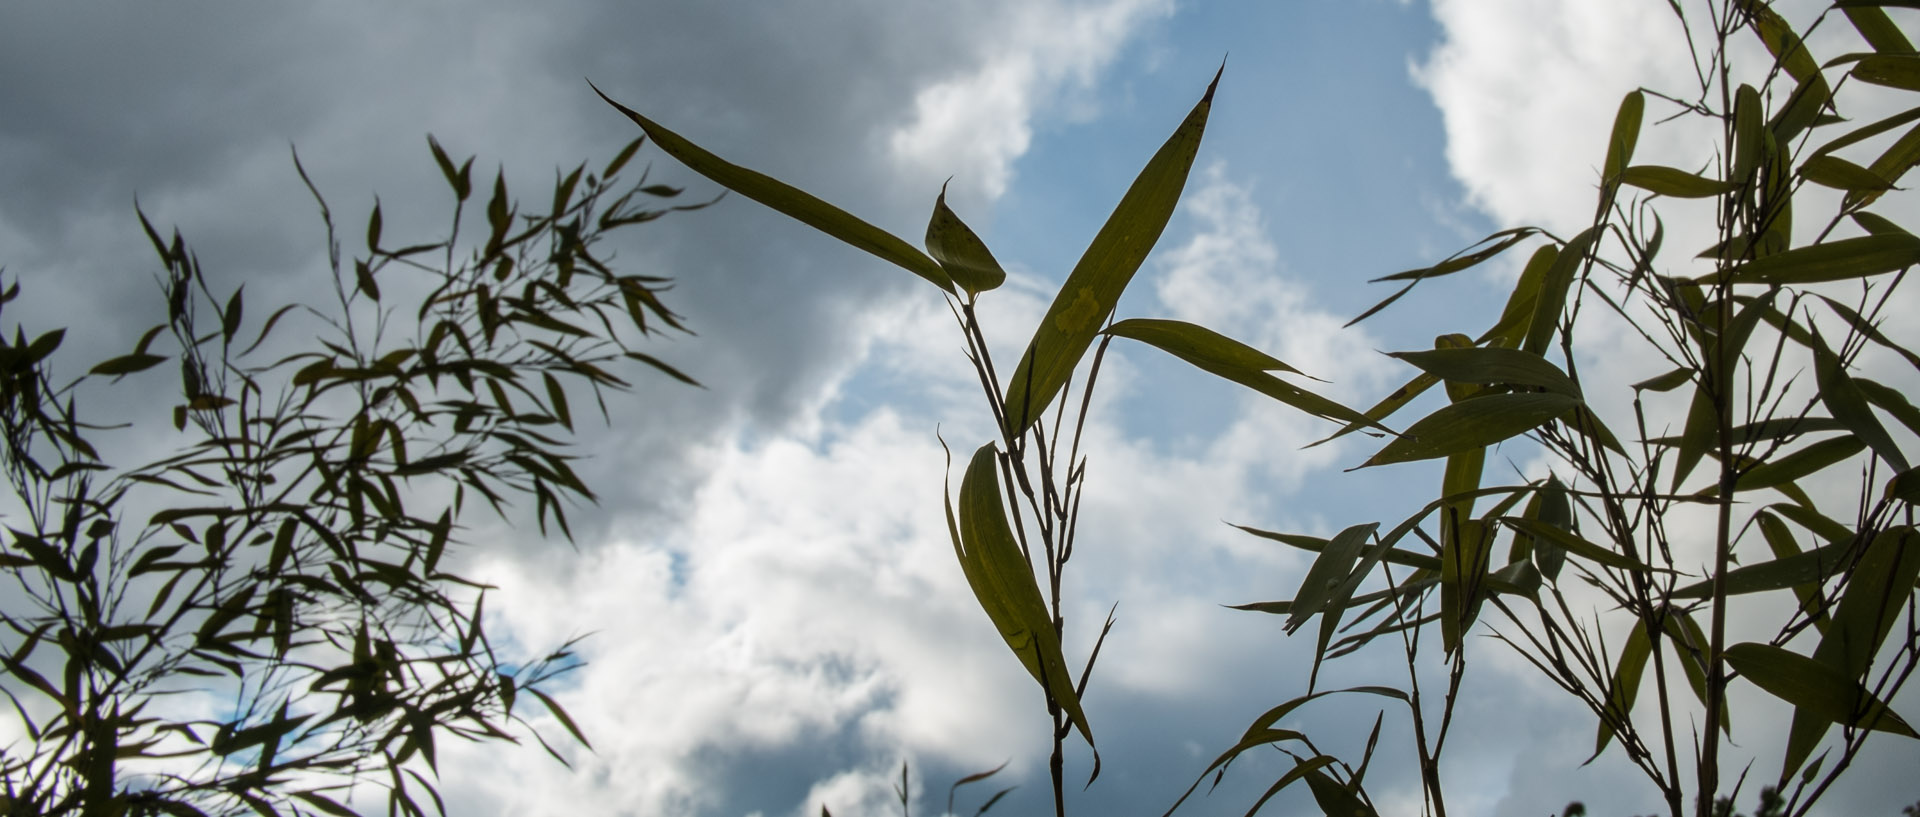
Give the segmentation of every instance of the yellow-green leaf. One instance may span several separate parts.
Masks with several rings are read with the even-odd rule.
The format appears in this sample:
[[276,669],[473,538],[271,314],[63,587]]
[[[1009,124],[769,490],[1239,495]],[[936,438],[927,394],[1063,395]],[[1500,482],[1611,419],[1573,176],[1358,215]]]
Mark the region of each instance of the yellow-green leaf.
[[1884,191],[1892,188],[1892,184],[1871,170],[1835,156],[1822,155],[1812,157],[1802,164],[1798,173],[1807,180],[1827,187],[1849,191]]
[[927,229],[925,241],[928,253],[942,266],[954,283],[971,296],[997,288],[1004,282],[1006,274],[981,239],[946,204],[945,197],[947,186],[943,184]]
[[1645,104],[1644,94],[1637,90],[1626,94],[1618,109],[1611,132],[1603,170],[1604,183],[1610,186],[1617,183],[1617,179],[1628,167],[1635,149],[1642,122]]
[[1706,198],[1718,196],[1738,188],[1736,184],[1707,178],[1672,167],[1653,165],[1640,165],[1627,168],[1621,178],[1623,183],[1660,195],[1676,198]]
[[595,87],[602,98],[638,125],[662,150],[713,181],[855,247],[895,264],[949,292],[953,292],[953,283],[941,265],[903,240],[797,188],[753,170],[733,164],[615,101]]
[[1499,393],[1479,396],[1445,406],[1413,424],[1360,467],[1365,467],[1449,456],[1457,452],[1494,444],[1521,435],[1561,415],[1579,403],[1575,398],[1553,393]]
[[1021,550],[1009,524],[999,488],[996,449],[991,443],[979,447],[966,469],[960,490],[958,520],[949,505],[948,520],[955,550],[969,584],[983,610],[1030,674],[1058,701],[1090,746],[1094,741],[1030,562]]
[[1910,466],[1902,452],[1875,415],[1862,393],[1846,370],[1844,363],[1827,345],[1815,327],[1812,332],[1815,370],[1820,398],[1835,419],[1846,426],[1850,431],[1897,471],[1906,471]]
[[1833,241],[1789,250],[1765,257],[1734,268],[1727,273],[1734,283],[1771,284],[1803,284],[1857,279],[1901,270],[1920,262],[1920,238],[1912,235],[1871,235]]
[[1040,418],[1066,382],[1164,229],[1179,198],[1202,138],[1219,78],[1218,72],[1199,102],[1145,166],[1083,254],[1045,314],[1006,387],[1005,403],[1009,434],[1020,434]]
[[1863,58],[1850,72],[1854,79],[1867,83],[1911,91],[1920,91],[1920,57],[1912,54],[1878,54]]
[[1432,350],[1388,353],[1393,357],[1404,360],[1429,373],[1450,381],[1483,384],[1505,384],[1545,388],[1551,392],[1577,398],[1581,396],[1578,386],[1560,369],[1540,355],[1516,349],[1494,348],[1442,348]]
[[1599,722],[1594,751],[1588,762],[1601,754],[1617,733],[1612,721],[1627,721],[1630,717],[1647,661],[1651,653],[1651,641],[1644,622],[1636,620],[1628,639],[1619,656],[1607,689],[1608,697],[1607,713]]
[[1564,551],[1600,564],[1617,568],[1645,572],[1654,569],[1632,558],[1587,540],[1564,528],[1541,521],[1516,517],[1502,517],[1499,521],[1521,532],[1534,536],[1537,542],[1544,540],[1550,542]]

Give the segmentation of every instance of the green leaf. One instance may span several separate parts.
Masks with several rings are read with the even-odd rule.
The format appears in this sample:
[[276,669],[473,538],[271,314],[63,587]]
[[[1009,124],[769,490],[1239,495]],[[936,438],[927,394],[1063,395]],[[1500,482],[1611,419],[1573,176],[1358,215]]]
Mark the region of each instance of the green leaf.
[[1675,168],[1655,165],[1638,165],[1627,168],[1620,178],[1623,183],[1663,196],[1690,199],[1716,197],[1738,189],[1738,185],[1732,182],[1710,179]]
[[1854,79],[1871,84],[1911,91],[1920,91],[1920,56],[1910,54],[1880,54],[1864,57],[1850,72]]
[[1506,384],[1544,388],[1552,392],[1576,398],[1581,397],[1579,388],[1563,371],[1540,355],[1516,349],[1471,347],[1467,348],[1446,348],[1421,351],[1388,353],[1393,357],[1404,360],[1429,373],[1449,381],[1483,384]]
[[335,801],[315,791],[304,791],[300,792],[293,792],[292,796],[300,799],[323,812],[340,817],[360,817],[360,815]]
[[1304,777],[1317,805],[1326,817],[1374,817],[1375,812],[1362,801],[1353,789],[1336,781],[1319,768],[1308,770]]
[[1293,601],[1285,628],[1290,635],[1314,615],[1322,612],[1341,586],[1349,580],[1355,562],[1368,539],[1378,527],[1378,522],[1347,527],[1329,541],[1309,568]]
[[1634,152],[1642,123],[1645,101],[1643,93],[1637,90],[1627,94],[1620,104],[1610,135],[1606,157],[1603,167],[1603,183],[1611,188],[1628,168]]
[[1454,453],[1490,445],[1518,436],[1558,417],[1579,403],[1575,398],[1553,393],[1498,393],[1479,396],[1447,405],[1415,423],[1359,467],[1365,467],[1449,456]]
[[1129,319],[1112,325],[1104,331],[1110,335],[1138,340],[1166,351],[1212,374],[1245,386],[1315,416],[1385,429],[1365,415],[1341,404],[1288,383],[1266,372],[1273,370],[1296,372],[1292,367],[1251,347],[1195,324],[1161,319]]
[[1874,414],[1866,399],[1846,370],[1845,364],[1826,344],[1816,326],[1812,331],[1813,348],[1819,396],[1833,416],[1898,472],[1907,470],[1910,466],[1894,441]]
[[1661,375],[1633,384],[1632,388],[1636,391],[1668,392],[1691,381],[1693,369],[1686,367],[1680,367]]
[[1607,688],[1608,699],[1607,712],[1600,720],[1593,754],[1587,759],[1589,763],[1603,752],[1616,733],[1612,720],[1626,721],[1630,716],[1647,661],[1651,653],[1651,641],[1644,622],[1636,620],[1628,639],[1619,656]]
[[1536,354],[1543,354],[1558,326],[1567,295],[1595,237],[1595,229],[1590,227],[1568,242],[1554,259],[1542,282],[1539,296],[1521,348]]
[[1091,747],[1093,739],[1055,630],[1030,562],[1022,551],[1009,524],[999,488],[996,449],[991,442],[977,449],[962,479],[957,523],[951,504],[947,510],[949,527],[956,553],[974,595],[1003,638],[1030,673],[1062,707]]
[[1519,531],[1536,537],[1536,541],[1543,539],[1572,554],[1600,564],[1621,569],[1648,572],[1654,569],[1632,558],[1585,539],[1561,527],[1541,521],[1509,516],[1501,517],[1499,521]]
[[111,359],[98,364],[90,370],[90,374],[118,376],[142,371],[167,360],[164,356],[140,353],[135,353]]
[[[1739,475],[1736,491],[1751,491],[1777,487],[1817,473],[1843,461],[1865,449],[1865,443],[1855,436],[1843,436],[1820,441],[1781,457],[1769,460]],[[1706,497],[1718,494],[1718,486],[1710,486],[1700,493]]]
[[471,158],[457,171],[445,151],[433,136],[429,133],[428,138],[430,149],[447,182],[459,201],[463,202],[470,196],[471,190],[470,176]]
[[[1793,555],[1741,566],[1728,571],[1724,577],[1728,595],[1739,595],[1769,591],[1804,585],[1818,585],[1837,575],[1853,547],[1851,541],[1828,544]],[[1711,597],[1714,583],[1709,579],[1673,591],[1674,599],[1703,599]]]
[[1920,237],[1909,235],[1871,235],[1845,239],[1793,249],[1753,261],[1732,269],[1726,274],[1733,283],[1770,284],[1804,284],[1857,279],[1901,270],[1920,262]]
[[939,263],[901,239],[810,194],[758,172],[728,162],[612,99],[593,85],[595,93],[641,127],[660,149],[713,181],[842,241],[916,274],[945,291],[954,292],[953,282]]
[[1106,334],[1147,343],[1204,369],[1239,369],[1257,372],[1278,371],[1300,374],[1299,370],[1257,349],[1201,326],[1177,320],[1136,318],[1120,321],[1105,329]]
[[1902,32],[1880,8],[1858,7],[1844,9],[1845,15],[1868,43],[1878,52],[1898,54],[1914,52],[1914,47]]
[[[1831,722],[1920,738],[1908,724],[1876,698],[1858,681],[1823,663],[1783,648],[1766,644],[1747,642],[1728,647],[1724,653],[1728,664],[1748,680],[1774,696],[1793,705],[1797,711]],[[1786,774],[1798,768],[1796,763]]]
[[592,750],[591,744],[564,708],[543,692],[535,687],[527,686],[520,689],[532,694],[542,702],[549,711],[559,721],[569,734],[585,748]]
[[1835,156],[1822,155],[1813,157],[1804,162],[1797,173],[1807,180],[1827,187],[1849,191],[1884,191],[1892,188],[1892,184],[1871,170]]
[[1143,168],[1081,257],[1040,322],[1007,386],[1004,400],[1010,436],[1022,433],[1041,417],[1068,379],[1165,227],[1180,196],[1203,136],[1220,73],[1216,74],[1200,101]]
[[943,184],[928,226],[925,240],[928,253],[938,262],[955,284],[971,296],[997,288],[1004,282],[1006,274],[981,239],[947,205],[945,199],[947,185]]
[[644,135],[631,141],[604,166],[600,176],[603,180],[615,176],[627,164],[644,142],[646,137]]
[[376,196],[376,204],[370,215],[366,235],[366,240],[368,248],[371,253],[378,253],[383,224],[382,211],[378,198]]
[[[1322,553],[1329,543],[1329,540],[1309,536],[1268,531],[1241,525],[1232,526],[1257,537],[1275,541],[1313,553]],[[1429,554],[1391,548],[1384,545],[1375,545],[1388,548],[1382,559],[1388,563],[1411,567],[1421,570],[1439,571],[1440,564],[1437,558]],[[1362,551],[1362,558],[1372,558],[1373,547]]]

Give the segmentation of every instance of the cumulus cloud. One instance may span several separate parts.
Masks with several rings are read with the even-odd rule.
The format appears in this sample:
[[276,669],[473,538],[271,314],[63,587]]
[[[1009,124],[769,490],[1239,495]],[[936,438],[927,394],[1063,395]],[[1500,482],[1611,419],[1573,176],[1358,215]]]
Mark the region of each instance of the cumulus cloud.
[[893,160],[901,165],[951,173],[956,165],[968,170],[958,181],[962,189],[988,200],[996,199],[1007,189],[1014,161],[1029,148],[1035,111],[1057,104],[1072,91],[1086,93],[1117,53],[1115,47],[1147,21],[1172,13],[1171,0],[1122,0],[1094,6],[1050,2],[1019,4],[1010,9],[1006,26],[989,32],[982,40],[985,60],[922,88],[914,97],[912,118],[890,132],[886,141]]

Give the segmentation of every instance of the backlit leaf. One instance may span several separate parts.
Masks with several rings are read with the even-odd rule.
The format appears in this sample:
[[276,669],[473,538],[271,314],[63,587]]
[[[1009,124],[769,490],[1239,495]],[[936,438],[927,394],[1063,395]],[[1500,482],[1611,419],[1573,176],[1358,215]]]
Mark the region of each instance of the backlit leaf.
[[1812,333],[1815,368],[1820,398],[1835,419],[1846,426],[1856,436],[1897,471],[1907,470],[1910,466],[1895,442],[1874,414],[1866,399],[1847,371],[1844,363],[1827,345],[1816,327]]
[[983,242],[946,204],[946,185],[943,184],[927,229],[925,241],[928,253],[942,266],[953,282],[970,295],[994,289],[1004,282],[1006,274]]
[[1413,424],[1360,467],[1365,467],[1449,456],[1457,452],[1490,445],[1521,435],[1563,414],[1579,403],[1575,398],[1553,393],[1500,393],[1478,396],[1445,406]]
[[1178,128],[1147,163],[1081,257],[1043,317],[1006,387],[1005,404],[1010,434],[1020,434],[1040,418],[1069,378],[1165,227],[1180,196],[1202,138],[1220,76],[1217,72],[1205,93]]
[[902,267],[946,291],[953,291],[952,281],[940,264],[906,242],[810,194],[758,172],[730,163],[610,98],[594,87],[602,98],[641,127],[660,149],[717,183],[853,246]]
[[1545,388],[1549,391],[1577,398],[1581,395],[1578,387],[1563,371],[1540,355],[1516,349],[1471,347],[1388,353],[1445,380],[1483,384],[1507,384]]
[[1672,167],[1653,165],[1639,165],[1627,168],[1620,179],[1624,183],[1660,195],[1676,198],[1694,199],[1719,196],[1737,189],[1738,185],[1730,182],[1710,179]]
[[1920,237],[1909,235],[1871,235],[1833,241],[1789,250],[1750,262],[1732,269],[1729,274],[1733,283],[1785,284],[1804,284],[1865,278],[1904,269],[1920,262]]
[[1090,746],[1093,740],[1058,639],[1030,562],[1021,550],[1009,524],[999,488],[996,449],[991,442],[978,448],[962,479],[957,522],[950,506],[947,515],[956,553],[974,595],[1003,638],[1029,672],[1057,700]]

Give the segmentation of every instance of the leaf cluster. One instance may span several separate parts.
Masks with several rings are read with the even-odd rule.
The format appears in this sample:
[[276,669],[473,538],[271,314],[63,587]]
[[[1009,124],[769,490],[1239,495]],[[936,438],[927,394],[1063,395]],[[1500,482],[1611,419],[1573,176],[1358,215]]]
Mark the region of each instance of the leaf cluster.
[[[459,165],[429,136],[430,151],[455,199],[444,238],[395,247],[377,201],[365,226],[364,251],[345,255],[329,205],[294,157],[326,228],[334,301],[250,309],[241,287],[221,294],[177,230],[167,239],[139,214],[160,263],[166,320],[143,332],[133,348],[60,385],[52,363],[63,329],[27,340],[24,320],[14,320],[15,343],[0,344],[0,463],[17,502],[0,556],[11,589],[0,612],[0,682],[27,739],[0,752],[0,795],[9,814],[352,814],[381,798],[391,814],[444,813],[434,778],[444,739],[517,741],[521,731],[561,758],[516,703],[526,692],[584,746],[582,731],[541,687],[577,665],[571,642],[532,662],[497,653],[482,624],[486,588],[445,568],[475,497],[503,515],[515,496],[532,496],[536,521],[570,536],[565,507],[595,496],[570,465],[575,400],[590,392],[605,416],[604,392],[632,385],[617,373],[634,361],[689,383],[687,376],[632,346],[634,339],[685,328],[660,299],[664,278],[616,273],[600,243],[612,232],[684,207],[653,206],[681,192],[662,185],[617,181],[639,139],[594,174],[581,165],[555,178],[550,207],[523,209],[496,172],[478,239],[461,235],[475,191],[471,157]],[[135,465],[110,462],[87,438],[99,429],[80,410],[105,389],[137,389],[158,396],[130,426],[174,441],[170,455]],[[0,308],[18,303],[19,282],[7,286]]]

